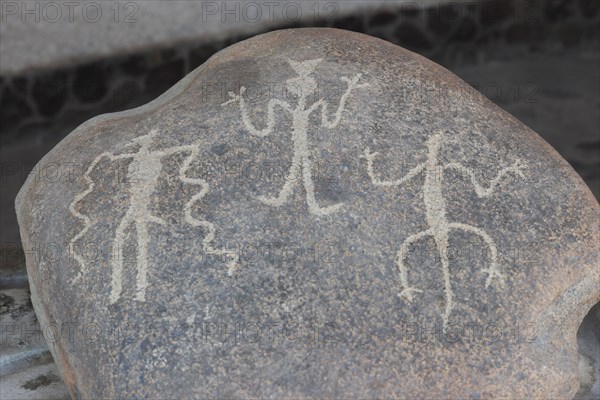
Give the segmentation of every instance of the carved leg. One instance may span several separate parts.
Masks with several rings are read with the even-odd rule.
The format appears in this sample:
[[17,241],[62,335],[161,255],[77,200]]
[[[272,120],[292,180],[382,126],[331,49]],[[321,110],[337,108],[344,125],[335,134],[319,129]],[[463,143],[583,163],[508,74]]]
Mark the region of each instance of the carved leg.
[[122,290],[122,278],[124,255],[124,250],[125,232],[129,226],[133,223],[133,211],[130,209],[123,218],[116,229],[115,238],[113,243],[112,252],[113,261],[112,266],[112,285],[110,297],[110,303],[113,304],[119,300]]
[[296,181],[300,175],[301,164],[301,159],[300,155],[295,153],[290,168],[286,177],[285,182],[283,187],[280,191],[277,197],[259,196],[258,199],[262,202],[268,205],[277,207],[283,205],[287,200],[297,182]]
[[139,222],[135,224],[136,228],[137,244],[138,242],[137,251],[137,264],[136,291],[136,300],[141,301],[145,301],[145,290],[147,286],[148,255],[148,228],[146,222]]
[[328,215],[333,213],[340,209],[344,205],[340,203],[333,205],[325,207],[320,207],[316,199],[314,189],[314,183],[312,179],[312,170],[310,160],[307,154],[303,156],[302,170],[302,174],[303,182],[306,192],[306,197],[309,209],[311,213],[318,215]]
[[446,300],[444,313],[442,317],[443,321],[443,328],[445,332],[449,319],[454,306],[453,297],[453,292],[451,283],[448,256],[448,230],[442,230],[433,234],[441,261],[444,284],[444,291]]
[[396,260],[396,264],[399,270],[400,275],[400,279],[403,289],[398,296],[405,299],[410,302],[414,301],[413,300],[412,292],[422,292],[422,290],[420,289],[410,287],[408,283],[407,269],[404,261],[410,246],[415,242],[422,238],[426,236],[432,236],[432,231],[428,229],[429,230],[422,231],[416,234],[409,236],[403,243],[400,249],[397,254]]
[[449,223],[450,228],[458,229],[472,233],[482,238],[489,248],[490,250],[490,267],[481,270],[488,275],[486,281],[485,288],[489,287],[491,284],[493,279],[496,278],[502,284],[504,278],[497,265],[497,249],[493,240],[484,230],[467,224],[459,223]]

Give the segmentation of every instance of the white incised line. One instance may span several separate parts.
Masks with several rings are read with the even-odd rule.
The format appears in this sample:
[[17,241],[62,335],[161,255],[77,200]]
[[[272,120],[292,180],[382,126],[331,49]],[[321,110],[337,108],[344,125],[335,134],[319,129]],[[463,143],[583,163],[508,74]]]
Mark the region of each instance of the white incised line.
[[244,127],[253,135],[260,137],[265,137],[271,133],[275,125],[275,107],[279,107],[292,116],[292,130],[293,152],[292,161],[283,186],[276,197],[261,196],[257,198],[262,202],[271,206],[278,207],[286,203],[301,176],[306,194],[306,199],[310,213],[322,216],[332,214],[341,208],[343,204],[337,204],[326,207],[320,207],[316,199],[312,172],[313,168],[308,138],[309,118],[312,112],[321,107],[321,126],[328,128],[336,128],[340,121],[350,95],[353,89],[369,86],[365,84],[357,84],[363,74],[357,74],[353,78],[341,77],[342,81],[346,82],[348,86],[341,98],[333,120],[328,120],[328,105],[324,100],[320,99],[308,107],[306,101],[308,96],[315,92],[317,86],[315,80],[310,76],[322,59],[311,60],[298,62],[290,60],[287,61],[299,76],[286,81],[288,90],[298,93],[298,100],[295,107],[284,101],[276,99],[270,100],[267,106],[267,126],[263,129],[257,129],[253,124],[250,118],[243,95],[246,89],[243,85],[239,93],[229,92],[231,99],[223,103],[222,107],[235,102],[239,103]]
[[485,197],[491,195],[503,177],[509,173],[524,178],[522,171],[523,166],[519,160],[512,165],[502,169],[486,188],[478,183],[473,172],[459,163],[449,163],[445,165],[439,165],[439,154],[443,139],[443,133],[439,132],[430,137],[427,142],[427,160],[413,168],[407,175],[394,181],[383,181],[377,178],[373,164],[378,153],[373,153],[367,148],[363,156],[367,162],[367,171],[372,183],[376,186],[385,187],[398,186],[424,172],[425,178],[423,189],[423,195],[426,212],[427,229],[412,235],[405,239],[397,253],[396,264],[399,270],[400,278],[403,289],[399,296],[410,302],[414,301],[412,294],[423,290],[411,287],[408,283],[408,273],[405,263],[405,258],[411,244],[424,237],[430,236],[434,238],[441,260],[446,302],[442,317],[444,330],[446,329],[454,304],[454,295],[452,287],[447,250],[449,233],[451,229],[458,229],[479,235],[490,249],[490,264],[488,268],[482,269],[487,275],[485,287],[489,287],[495,277],[502,283],[503,276],[499,270],[497,263],[497,249],[493,240],[485,230],[464,223],[448,222],[446,215],[446,203],[443,194],[443,171],[447,169],[453,169],[461,173],[469,179],[479,197]]
[[71,283],[75,283],[88,272],[85,259],[74,250],[75,243],[84,236],[92,225],[91,219],[76,209],[77,204],[94,190],[95,184],[89,175],[104,157],[112,161],[119,159],[132,159],[128,168],[127,181],[131,183],[129,208],[116,228],[112,251],[112,270],[110,303],[113,304],[120,300],[123,285],[122,278],[124,265],[123,250],[127,229],[132,226],[136,229],[137,251],[136,265],[137,269],[136,286],[136,300],[144,302],[147,285],[148,263],[149,223],[166,225],[165,220],[150,214],[148,208],[149,198],[155,191],[162,168],[162,158],[177,153],[189,152],[179,170],[179,177],[182,182],[202,186],[202,189],[187,202],[184,208],[185,221],[193,226],[201,226],[207,231],[202,243],[205,254],[228,256],[231,260],[228,264],[228,274],[232,274],[237,266],[238,258],[235,252],[213,248],[216,228],[212,223],[192,217],[192,206],[209,192],[209,186],[205,180],[186,176],[192,162],[199,156],[199,148],[197,144],[177,146],[162,150],[150,151],[149,148],[159,131],[152,131],[131,141],[128,145],[141,144],[137,153],[114,154],[107,152],[100,154],[89,166],[83,176],[87,184],[87,188],[75,196],[69,207],[71,214],[84,222],[84,226],[69,242],[70,252],[80,265],[80,270]]

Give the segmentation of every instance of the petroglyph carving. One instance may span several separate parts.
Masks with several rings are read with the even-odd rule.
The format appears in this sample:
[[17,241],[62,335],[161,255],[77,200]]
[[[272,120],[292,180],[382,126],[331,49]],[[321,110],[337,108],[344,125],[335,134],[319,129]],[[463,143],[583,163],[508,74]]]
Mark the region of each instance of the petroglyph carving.
[[338,210],[342,207],[341,203],[325,207],[319,206],[315,196],[312,174],[312,163],[307,134],[310,114],[321,106],[321,126],[328,128],[334,128],[338,126],[352,90],[368,86],[367,82],[358,84],[362,74],[357,74],[353,78],[341,77],[342,81],[347,83],[347,88],[341,98],[337,109],[331,121],[328,116],[328,104],[324,99],[320,99],[309,106],[306,104],[308,96],[314,93],[317,88],[317,82],[310,76],[322,59],[304,61],[287,60],[298,76],[286,81],[286,88],[291,92],[297,94],[298,99],[295,107],[284,101],[276,99],[270,100],[267,107],[267,124],[265,128],[259,129],[254,126],[250,118],[243,95],[247,88],[241,86],[239,94],[228,92],[231,99],[223,103],[222,106],[237,102],[240,106],[244,126],[253,136],[264,137],[271,133],[275,125],[275,107],[278,107],[292,115],[292,139],[294,144],[292,161],[285,180],[284,186],[276,197],[260,196],[259,200],[268,205],[277,207],[283,205],[293,192],[295,186],[301,179],[306,193],[306,199],[310,213],[318,215],[328,215]]
[[423,195],[426,212],[427,229],[412,235],[404,240],[396,257],[396,264],[399,271],[402,288],[399,296],[411,303],[414,299],[413,295],[423,290],[410,286],[408,279],[408,270],[405,260],[411,245],[421,239],[429,236],[434,239],[441,261],[444,284],[445,302],[445,309],[442,316],[444,329],[446,327],[454,306],[454,298],[448,260],[448,238],[451,230],[461,230],[478,236],[484,241],[490,252],[490,265],[481,271],[488,275],[484,286],[488,288],[492,283],[494,278],[503,284],[503,276],[498,265],[496,244],[485,230],[467,224],[447,221],[446,212],[446,203],[443,193],[443,171],[453,169],[469,179],[479,197],[485,197],[491,195],[499,184],[501,179],[509,173],[524,179],[523,166],[519,160],[512,165],[501,170],[491,182],[488,187],[484,187],[477,182],[473,172],[459,163],[440,164],[440,151],[443,140],[443,132],[432,135],[427,142],[428,153],[426,161],[416,166],[403,177],[394,181],[383,181],[376,177],[373,164],[378,153],[373,153],[367,148],[363,157],[367,160],[367,172],[373,184],[382,187],[400,186],[424,171],[425,179],[423,189]]
[[184,207],[185,219],[187,223],[204,228],[207,231],[202,243],[205,254],[222,255],[230,259],[229,270],[230,275],[237,265],[238,260],[235,253],[214,248],[212,244],[215,237],[215,228],[213,224],[193,216],[193,206],[209,192],[209,185],[202,179],[187,177],[188,168],[199,153],[199,148],[196,144],[177,146],[161,150],[149,150],[153,140],[158,134],[157,129],[150,132],[133,140],[128,144],[140,146],[136,152],[115,155],[109,152],[102,153],[90,164],[83,176],[87,184],[87,188],[75,196],[69,207],[71,214],[83,221],[84,227],[69,241],[69,250],[80,266],[80,270],[71,283],[77,282],[87,271],[85,259],[75,251],[75,243],[83,237],[92,225],[91,218],[77,210],[78,203],[94,190],[95,182],[91,179],[90,174],[102,159],[106,158],[112,161],[123,159],[131,159],[127,172],[127,180],[130,184],[130,193],[129,206],[125,214],[117,226],[112,247],[112,273],[110,303],[115,303],[120,299],[123,288],[122,278],[124,265],[124,249],[127,229],[135,228],[137,254],[136,263],[137,271],[135,300],[144,301],[147,286],[149,229],[150,223],[166,225],[164,220],[150,213],[149,206],[150,200],[156,189],[163,165],[161,158],[179,153],[188,153],[179,170],[179,178],[182,182],[203,187],[201,191],[194,195]]

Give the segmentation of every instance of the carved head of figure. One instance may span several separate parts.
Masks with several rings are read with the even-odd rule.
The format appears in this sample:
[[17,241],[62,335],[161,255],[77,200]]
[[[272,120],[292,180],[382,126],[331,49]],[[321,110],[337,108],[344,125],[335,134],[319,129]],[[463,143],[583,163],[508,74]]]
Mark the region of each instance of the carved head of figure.
[[139,136],[131,140],[131,144],[138,145],[142,148],[146,149],[150,147],[153,141],[158,135],[159,131],[155,129],[153,129],[147,134]]
[[296,94],[299,97],[305,97],[315,92],[317,88],[317,81],[308,75],[314,72],[315,68],[323,59],[317,59],[305,61],[294,61],[290,59],[287,61],[298,75],[297,77],[290,79],[286,81],[286,89],[292,93]]

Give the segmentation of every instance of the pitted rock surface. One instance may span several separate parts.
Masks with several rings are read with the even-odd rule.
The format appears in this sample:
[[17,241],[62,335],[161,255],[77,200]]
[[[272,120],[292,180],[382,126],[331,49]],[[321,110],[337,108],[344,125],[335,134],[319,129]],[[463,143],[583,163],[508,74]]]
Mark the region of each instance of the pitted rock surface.
[[154,102],[138,109],[94,118],[76,129],[40,162],[39,168],[66,171],[61,182],[29,178],[16,201],[26,254],[34,306],[47,335],[53,334],[51,350],[73,397],[164,398],[247,397],[302,398],[571,398],[578,391],[576,330],[586,313],[600,298],[598,270],[599,204],[568,164],[536,134],[445,69],[407,50],[365,35],[332,29],[276,30],[222,50]]

